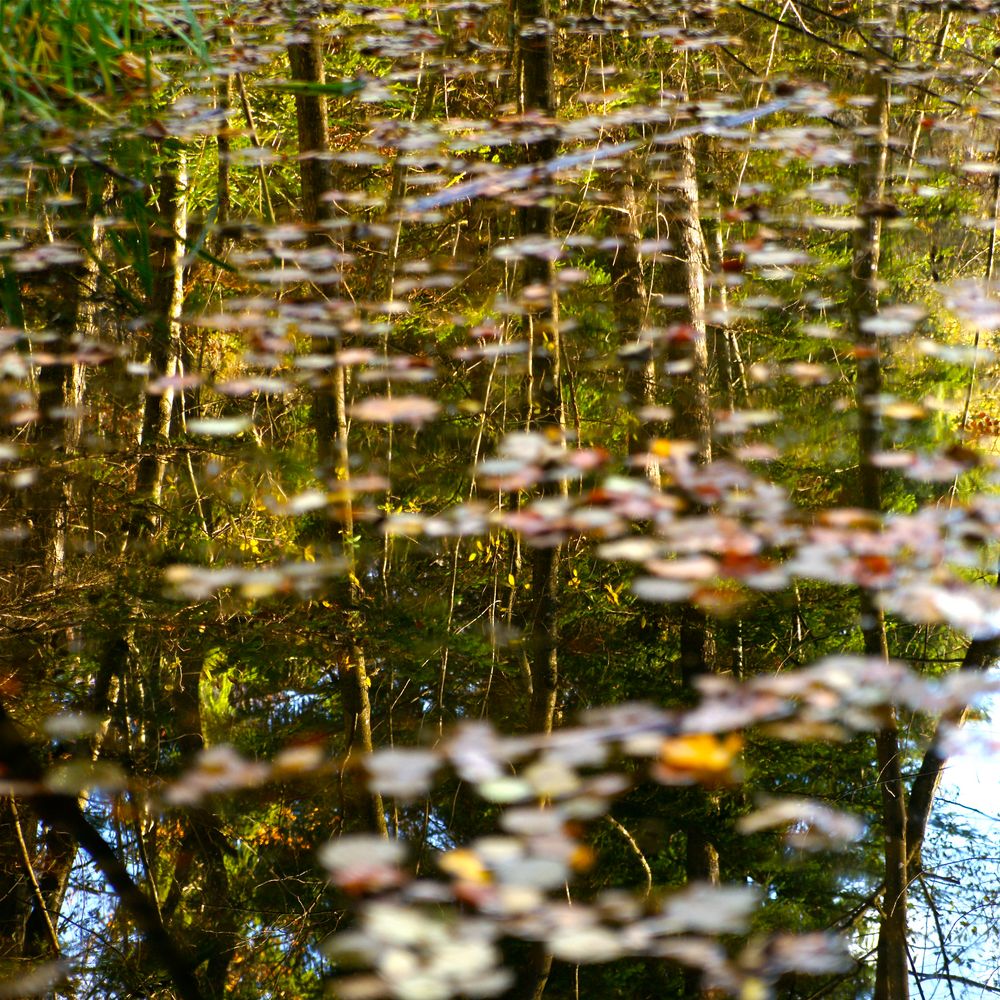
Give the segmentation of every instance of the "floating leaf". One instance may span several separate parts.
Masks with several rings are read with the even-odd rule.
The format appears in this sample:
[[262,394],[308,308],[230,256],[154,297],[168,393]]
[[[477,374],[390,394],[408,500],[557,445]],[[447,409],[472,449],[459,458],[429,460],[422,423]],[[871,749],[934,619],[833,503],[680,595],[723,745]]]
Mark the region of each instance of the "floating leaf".
[[349,834],[329,842],[319,848],[318,857],[320,863],[330,874],[331,880],[343,888],[353,891],[374,891],[397,885],[403,880],[404,876],[399,867],[406,854],[405,845],[399,841],[362,834]]
[[247,430],[253,426],[252,420],[245,416],[225,418],[201,418],[188,420],[187,428],[190,433],[211,437],[230,437],[235,436]]
[[72,967],[65,961],[61,959],[42,963],[14,978],[0,981],[0,1000],[20,1000],[25,997],[38,996],[50,996],[56,988],[68,978]]
[[704,781],[725,780],[730,777],[738,755],[743,745],[742,737],[734,733],[721,738],[710,734],[693,734],[688,736],[672,737],[663,741],[660,747],[658,764],[654,771],[659,780],[667,782],[700,780]]
[[440,404],[428,398],[419,396],[402,396],[398,397],[370,397],[352,407],[351,412],[356,419],[368,422],[381,423],[407,423],[418,426],[434,418],[441,409]]
[[794,847],[808,849],[823,849],[841,846],[859,839],[864,831],[866,825],[858,817],[823,805],[813,800],[797,798],[766,800],[759,809],[738,821],[738,828],[746,834],[776,827],[792,827],[787,836],[788,843]]

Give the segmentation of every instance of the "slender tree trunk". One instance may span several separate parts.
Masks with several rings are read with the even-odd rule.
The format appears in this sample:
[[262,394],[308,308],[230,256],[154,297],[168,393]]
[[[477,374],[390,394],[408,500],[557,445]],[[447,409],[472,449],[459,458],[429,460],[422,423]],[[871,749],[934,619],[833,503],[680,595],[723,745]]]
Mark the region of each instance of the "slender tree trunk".
[[[186,810],[183,819],[185,829],[171,886],[167,891],[161,912],[163,921],[169,920],[184,900],[192,913],[201,912],[199,957],[207,962],[201,983],[206,997],[224,997],[228,969],[239,944],[237,910],[231,903],[226,857],[234,853],[218,817],[208,809],[196,807]],[[176,684],[169,693],[171,721],[176,731],[175,746],[186,765],[206,744],[200,697],[200,689],[205,663],[202,651],[196,647],[192,652],[181,651],[179,674]],[[143,858],[153,869],[148,872],[151,894],[155,905],[160,906],[154,883],[156,855]],[[201,878],[194,882],[196,867],[201,869]]]
[[[614,203],[621,216],[621,223],[618,227],[618,242],[610,261],[613,312],[617,328],[624,342],[618,354],[624,366],[622,401],[626,410],[626,451],[631,458],[646,449],[645,420],[638,411],[654,402],[656,373],[653,343],[642,338],[648,307],[648,289],[639,249],[642,236],[641,209],[632,174],[626,167],[616,171],[612,186]],[[646,468],[633,467],[632,474],[646,476],[652,471]]]
[[[711,459],[711,420],[705,314],[705,270],[707,254],[700,218],[697,166],[692,142],[686,139],[678,149],[672,231],[675,263],[665,271],[666,292],[685,304],[672,311],[676,324],[668,355],[674,437],[694,442],[697,462],[702,465]],[[625,214],[611,271],[615,317],[626,338],[624,390],[626,404],[633,407],[656,403],[658,381],[653,346],[638,339],[645,321],[647,291],[638,250],[638,205],[631,179],[620,174],[615,186],[616,204]],[[712,832],[718,813],[717,796],[697,787],[679,794],[686,817],[684,824],[686,840],[685,870],[688,881],[720,882],[720,863]],[[694,698],[694,680],[715,669],[713,634],[705,615],[697,608],[686,606],[679,612],[679,670],[686,691]],[[715,996],[714,991],[701,991],[699,970],[685,970],[685,995]],[[631,414],[628,450],[633,455],[645,446],[638,433],[639,421]]]
[[[668,349],[671,395],[669,401],[673,407],[672,432],[674,437],[691,443],[694,447],[694,461],[701,466],[711,461],[711,419],[708,352],[706,339],[705,278],[707,251],[701,225],[696,161],[693,140],[687,139],[681,142],[678,152],[674,225],[675,265],[666,271],[667,293],[684,300],[684,307],[677,312]],[[683,609],[680,628],[680,674],[688,690],[696,677],[712,670],[713,654],[710,627],[705,615],[687,604]]]
[[[532,289],[530,312],[526,318],[529,336],[531,369],[528,385],[527,426],[560,441],[565,440],[561,382],[562,348],[553,262],[529,255],[521,270],[522,290]],[[559,681],[557,618],[561,545],[533,549],[530,555],[532,596],[526,626],[530,688],[528,727],[533,732],[551,732],[555,722]],[[512,0],[513,23],[516,34],[515,60],[519,110],[551,117],[555,111],[552,34],[548,0]],[[541,1000],[552,968],[552,956],[543,945],[534,945],[517,981],[508,995],[513,1000]],[[544,199],[519,209],[518,227],[521,236],[552,237],[556,225],[551,201]],[[526,163],[543,162],[555,156],[559,142],[549,133],[524,149]]]
[[[160,177],[159,204],[159,225],[151,236],[151,265],[154,271],[150,300],[149,337],[149,359],[153,378],[174,376],[177,372],[180,356],[180,319],[184,296],[184,258],[187,221],[187,175],[186,152],[179,146],[175,157],[167,163]],[[167,460],[174,395],[173,388],[165,387],[161,392],[145,394],[141,436],[141,453],[137,470],[135,490],[136,508],[130,525],[129,536],[154,531],[158,522],[156,511],[160,501]]]
[[[87,259],[82,256],[76,260],[54,266],[45,273],[41,280],[47,286],[47,323],[49,338],[41,347],[46,359],[38,368],[38,416],[32,431],[33,444],[48,452],[39,464],[64,464],[65,473],[40,479],[31,499],[36,551],[47,583],[57,580],[63,573],[71,492],[70,478],[66,455],[72,439],[71,412],[78,400],[78,380],[81,367],[68,360],[75,348],[78,324],[86,297],[85,290],[89,270]],[[69,179],[69,193],[89,208],[89,195],[84,171],[77,171]],[[64,230],[50,231],[51,239],[72,240],[73,234],[67,220]]]
[[[322,194],[329,189],[329,131],[326,98],[320,93],[296,93],[295,97],[300,183],[300,204],[303,220],[314,228],[323,216]],[[322,85],[325,81],[321,42],[318,32],[310,31],[307,39],[287,45],[287,52],[293,80],[309,84]]]
[[709,383],[709,360],[706,329],[705,273],[708,260],[708,252],[701,224],[694,137],[686,137],[679,142],[677,163],[675,237],[678,268],[671,269],[677,276],[669,291],[686,297],[686,314],[670,340],[669,356],[676,370],[672,378],[673,431],[676,437],[689,441],[695,446],[694,458],[699,465],[711,461],[711,413]]
[[25,949],[25,924],[32,905],[31,874],[26,870],[18,832],[20,824],[12,798],[5,796],[0,806],[0,910],[0,968],[8,968],[6,963],[22,959]]
[[[869,77],[870,106],[866,132],[870,149],[860,159],[857,184],[859,228],[855,230],[851,275],[850,315],[857,366],[856,388],[858,417],[859,489],[861,505],[876,514],[882,513],[882,474],[874,459],[883,444],[878,404],[883,382],[879,340],[866,327],[866,320],[878,311],[878,277],[882,243],[882,222],[887,172],[890,117],[890,83],[873,69]],[[907,868],[905,788],[902,776],[898,726],[895,711],[890,708],[876,737],[876,753],[881,793],[885,864],[883,910],[877,949],[875,1000],[906,1000],[909,994],[907,947]],[[866,656],[888,658],[885,621],[869,590],[860,593],[861,625]]]
[[[100,332],[101,307],[98,300],[102,284],[99,263],[104,247],[104,228],[96,222],[91,222],[88,240],[90,252],[83,261],[80,278],[81,283],[76,325],[73,339],[75,348],[99,340]],[[64,435],[68,452],[72,454],[79,448],[84,426],[84,410],[87,375],[87,365],[74,361],[69,366],[66,397],[67,412]],[[96,218],[100,210],[100,198],[91,210]]]
[[216,196],[215,217],[216,233],[208,243],[215,255],[221,254],[225,245],[225,228],[230,219],[232,203],[231,188],[231,163],[230,117],[232,106],[234,85],[232,76],[227,76],[216,85],[216,105],[221,114],[221,120],[216,136],[217,165],[216,176]]
[[[533,291],[527,320],[531,351],[531,372],[528,387],[528,426],[561,441],[564,435],[561,384],[562,349],[553,262],[538,256],[529,256],[522,267],[522,287]],[[561,546],[534,549],[531,556],[532,595],[527,624],[531,693],[528,720],[531,730],[550,732],[554,722],[558,691],[557,612]],[[555,112],[552,42],[547,0],[515,0],[514,11],[517,36],[517,73],[520,110],[550,116]],[[554,231],[554,212],[550,201],[544,198],[519,210],[519,230],[522,236],[551,237]],[[524,156],[527,163],[546,161],[555,155],[558,143],[550,133],[543,138],[526,146]]]
[[[330,521],[332,543],[339,546],[345,559],[347,577],[341,598],[344,609],[344,637],[341,642],[337,666],[342,706],[344,737],[344,762],[340,774],[341,830],[372,830],[387,837],[388,831],[381,795],[370,795],[355,767],[356,755],[373,750],[370,685],[364,646],[360,639],[364,625],[359,606],[361,595],[355,569],[353,513],[350,498],[345,499],[337,521]],[[325,246],[326,237],[318,228],[326,212],[321,196],[330,186],[328,116],[325,97],[320,93],[297,93],[295,98],[298,136],[302,218],[310,228],[310,243]],[[343,480],[349,476],[350,460],[345,367],[334,362],[330,342],[323,342],[316,349],[331,355],[333,382],[322,382],[313,393],[312,418],[316,436],[319,474],[326,479]],[[320,35],[311,30],[306,40],[288,45],[288,58],[294,80],[322,86],[325,79]],[[321,295],[332,294],[332,288],[319,287]]]
[[[738,340],[732,325],[726,320],[722,329],[715,332],[711,344],[719,386],[724,396],[728,409],[736,410],[737,398],[745,401],[747,393],[746,376]],[[715,228],[715,245],[716,261],[721,271],[725,252],[723,241],[721,218],[717,217]],[[728,311],[728,291],[724,282],[718,286],[719,308],[724,316]]]
[[[694,138],[683,139],[677,150],[673,238],[676,265],[667,270],[668,293],[683,298],[685,304],[669,340],[668,353],[673,414],[672,436],[692,443],[695,464],[704,465],[711,461],[711,401],[709,383],[709,360],[706,330],[706,299],[705,280],[708,252],[701,224],[700,201]],[[720,864],[714,829],[719,822],[717,794],[700,787],[691,790],[685,827],[686,843],[686,880],[719,884]],[[695,698],[695,680],[716,670],[714,634],[707,616],[698,608],[687,603],[681,610],[679,626],[679,669],[687,697]],[[700,971],[685,969],[685,988],[688,995],[714,998],[721,995],[713,989],[702,989]]]

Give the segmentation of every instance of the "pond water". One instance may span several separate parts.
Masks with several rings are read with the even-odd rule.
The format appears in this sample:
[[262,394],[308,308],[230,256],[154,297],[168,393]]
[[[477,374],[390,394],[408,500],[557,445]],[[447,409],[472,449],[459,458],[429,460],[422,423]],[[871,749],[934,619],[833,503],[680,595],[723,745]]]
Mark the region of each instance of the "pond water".
[[460,998],[465,997],[976,997],[996,994],[993,798],[976,792],[969,769],[995,768],[995,738],[960,720],[997,689],[990,669],[1000,652],[996,229],[1000,212],[1000,39],[992,0],[941,2],[428,2],[396,6],[301,0],[22,0],[0,3],[0,988],[4,996]]

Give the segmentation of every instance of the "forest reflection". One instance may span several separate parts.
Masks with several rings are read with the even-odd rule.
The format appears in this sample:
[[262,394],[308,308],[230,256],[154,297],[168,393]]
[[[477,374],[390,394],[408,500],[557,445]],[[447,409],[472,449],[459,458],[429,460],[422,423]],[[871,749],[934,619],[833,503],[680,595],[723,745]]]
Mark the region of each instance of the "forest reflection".
[[654,3],[446,0],[396,6],[303,0],[0,0],[0,996],[223,998],[692,997],[977,997],[996,993],[992,806],[947,783],[952,756],[987,760],[997,748],[977,717],[990,705],[1000,644],[996,235],[1000,198],[997,6],[992,0]]

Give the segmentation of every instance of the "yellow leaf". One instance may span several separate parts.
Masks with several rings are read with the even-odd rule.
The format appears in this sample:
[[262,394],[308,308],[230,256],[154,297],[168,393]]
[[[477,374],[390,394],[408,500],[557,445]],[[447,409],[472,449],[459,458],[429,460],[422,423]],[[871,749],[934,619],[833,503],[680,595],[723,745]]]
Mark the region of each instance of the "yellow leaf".
[[516,588],[516,581],[513,573],[509,573],[507,579],[508,585],[512,588]]
[[456,849],[442,855],[439,859],[439,867],[446,873],[461,881],[485,884],[491,882],[491,875],[474,851],[467,849]]
[[670,770],[689,772],[698,775],[722,775],[731,768],[735,758],[742,747],[742,738],[734,733],[721,738],[710,734],[698,734],[665,739],[661,747],[660,762]]

